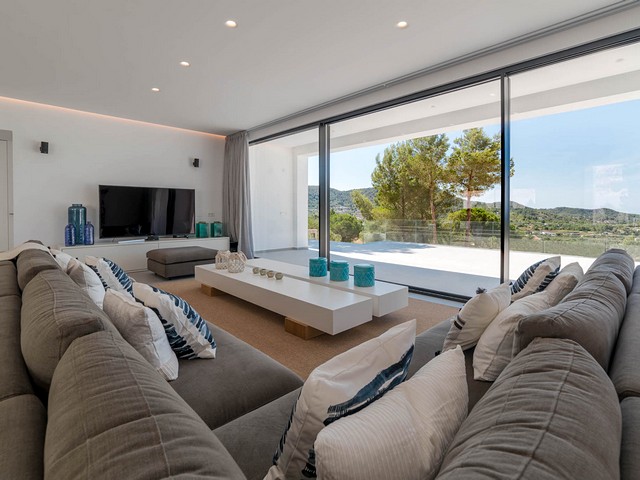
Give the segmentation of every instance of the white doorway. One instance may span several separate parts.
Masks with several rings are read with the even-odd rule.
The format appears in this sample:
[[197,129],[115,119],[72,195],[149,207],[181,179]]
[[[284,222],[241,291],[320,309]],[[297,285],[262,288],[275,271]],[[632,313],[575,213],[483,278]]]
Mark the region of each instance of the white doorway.
[[5,251],[12,247],[13,214],[12,210],[11,169],[11,149],[12,133],[8,131],[0,130],[0,251]]

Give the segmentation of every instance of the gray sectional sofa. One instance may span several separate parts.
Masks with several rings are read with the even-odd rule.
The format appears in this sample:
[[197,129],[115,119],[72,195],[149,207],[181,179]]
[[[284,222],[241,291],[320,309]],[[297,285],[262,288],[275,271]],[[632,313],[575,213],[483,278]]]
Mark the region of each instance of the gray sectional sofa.
[[[60,269],[47,252],[28,250],[13,261],[0,262],[0,360],[0,478],[121,478],[134,479],[179,478],[260,479],[265,476],[303,381],[286,368],[217,327],[209,325],[219,347],[216,360],[180,360],[180,378],[167,383],[120,335],[108,318]],[[465,351],[470,411],[443,460],[438,478],[640,478],[640,301],[640,272],[625,251],[611,250],[599,257],[573,292],[557,306],[523,319],[517,328],[513,360],[494,383],[473,381],[473,349]],[[450,324],[446,321],[417,336],[410,376],[439,353]]]

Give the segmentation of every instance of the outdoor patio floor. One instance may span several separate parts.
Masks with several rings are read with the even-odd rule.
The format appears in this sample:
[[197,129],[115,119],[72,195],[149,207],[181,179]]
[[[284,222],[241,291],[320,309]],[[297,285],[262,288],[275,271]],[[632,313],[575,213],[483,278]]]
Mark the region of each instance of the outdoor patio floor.
[[[353,272],[352,264],[369,263],[375,266],[377,279],[390,282],[404,284],[417,288],[468,297],[473,296],[478,287],[489,288],[499,285],[500,254],[499,250],[463,247],[385,241],[363,244],[332,242],[330,248],[330,259],[350,262],[350,271]],[[310,241],[310,248],[264,251],[255,252],[256,256],[307,266],[309,258],[318,256],[318,241]],[[510,279],[516,278],[530,265],[544,258],[555,256],[549,253],[521,252],[514,251],[510,252]],[[593,258],[562,255],[562,266],[577,261],[585,271],[594,262]]]

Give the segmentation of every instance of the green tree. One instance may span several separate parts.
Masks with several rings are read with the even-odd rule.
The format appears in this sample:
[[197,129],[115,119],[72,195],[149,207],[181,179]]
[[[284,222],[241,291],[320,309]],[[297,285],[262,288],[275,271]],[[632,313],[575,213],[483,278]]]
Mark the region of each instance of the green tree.
[[[487,136],[482,128],[474,128],[464,131],[462,136],[454,140],[454,148],[447,160],[446,168],[450,184],[456,193],[464,196],[467,215],[466,237],[468,238],[470,233],[471,211],[471,198],[480,195],[500,182],[501,174],[500,149],[500,139],[498,135],[491,137]],[[511,175],[513,175],[513,161],[511,161]]]
[[414,180],[417,192],[416,198],[421,199],[428,210],[432,225],[432,243],[437,244],[437,207],[439,197],[443,197],[442,188],[446,178],[444,168],[446,156],[449,146],[449,142],[445,133],[428,137],[422,137],[410,140],[407,143],[411,149],[411,159],[409,163],[409,169]]
[[341,241],[351,242],[359,238],[360,233],[363,229],[362,221],[350,214],[346,213],[336,213],[332,211],[330,217],[330,228],[332,235],[336,234],[340,236]]
[[376,190],[376,201],[379,207],[388,211],[397,218],[406,219],[410,217],[412,194],[412,179],[409,164],[411,156],[411,149],[407,142],[399,142],[388,147],[384,150],[382,158],[377,154],[376,159],[376,166],[371,176],[373,186]]
[[357,190],[351,190],[351,196],[352,200],[356,207],[360,212],[364,220],[370,221],[374,219],[373,212],[374,206],[370,199],[365,196],[361,191]]

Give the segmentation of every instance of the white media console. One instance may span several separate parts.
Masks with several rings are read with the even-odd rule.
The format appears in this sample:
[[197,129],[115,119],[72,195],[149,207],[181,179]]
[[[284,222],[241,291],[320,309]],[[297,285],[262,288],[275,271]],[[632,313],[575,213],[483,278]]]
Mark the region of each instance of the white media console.
[[62,251],[83,261],[86,256],[102,257],[112,260],[128,272],[142,271],[147,270],[147,264],[146,253],[151,250],[162,248],[167,248],[189,246],[199,246],[219,250],[229,250],[229,237],[214,237],[212,238],[163,238],[151,241],[117,242],[103,242],[92,245],[66,246],[57,247]]

